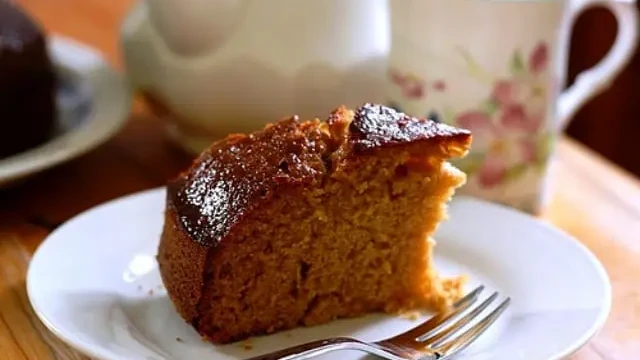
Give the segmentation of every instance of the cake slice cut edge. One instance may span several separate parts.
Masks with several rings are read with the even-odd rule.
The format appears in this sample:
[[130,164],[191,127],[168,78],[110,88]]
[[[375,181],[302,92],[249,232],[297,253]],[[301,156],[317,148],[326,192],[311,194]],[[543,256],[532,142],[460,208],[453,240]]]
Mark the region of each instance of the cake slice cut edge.
[[461,296],[463,277],[441,278],[433,265],[434,234],[439,223],[446,218],[446,207],[456,188],[465,184],[465,175],[446,161],[450,158],[464,156],[472,143],[469,131],[422,119],[412,118],[382,105],[366,104],[353,111],[341,107],[332,112],[327,121],[288,119],[269,125],[262,131],[247,135],[235,135],[214,144],[195,161],[192,167],[169,185],[165,222],[158,253],[161,275],[169,296],[182,317],[213,343],[222,344],[293,328],[326,323],[335,319],[356,317],[375,312],[397,313],[419,309],[441,310]]

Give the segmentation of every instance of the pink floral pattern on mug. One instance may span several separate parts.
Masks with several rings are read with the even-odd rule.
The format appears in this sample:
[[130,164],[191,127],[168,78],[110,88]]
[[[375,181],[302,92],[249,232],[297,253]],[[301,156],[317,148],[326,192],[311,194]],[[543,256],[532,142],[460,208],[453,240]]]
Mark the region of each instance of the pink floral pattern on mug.
[[[472,181],[477,181],[481,187],[487,189],[496,187],[521,176],[530,168],[543,169],[548,159],[551,142],[551,135],[544,125],[549,97],[545,76],[549,66],[549,49],[546,43],[540,42],[525,58],[519,50],[514,51],[509,64],[509,76],[496,78],[488,77],[469,54],[464,55],[472,75],[476,74],[484,79],[490,78],[490,87],[486,98],[475,108],[456,111],[446,110],[441,119],[448,123],[471,130],[473,134],[472,152],[465,158],[456,163],[469,177]],[[426,95],[426,85],[430,82],[412,77],[408,80],[396,71],[392,71],[393,82],[401,87],[405,97],[415,99],[424,99]],[[431,119],[440,120],[439,114],[424,114]],[[421,91],[411,91],[412,87],[418,84]],[[436,86],[445,89],[445,82]]]
[[495,79],[488,97],[480,108],[467,110],[457,114],[452,121],[455,125],[471,130],[474,135],[473,150],[475,154],[465,166],[468,173],[477,174],[477,180],[484,189],[497,186],[520,175],[529,168],[543,166],[547,160],[549,149],[549,136],[543,129],[548,98],[544,74],[547,70],[549,64],[547,44],[541,42],[531,52],[526,63],[519,51],[515,51],[511,60],[509,77]]
[[400,88],[404,96],[410,99],[425,99],[427,95],[427,91],[429,87],[435,91],[441,92],[446,90],[446,83],[442,80],[428,81],[410,73],[404,74],[395,69],[390,69],[389,75],[393,83]]

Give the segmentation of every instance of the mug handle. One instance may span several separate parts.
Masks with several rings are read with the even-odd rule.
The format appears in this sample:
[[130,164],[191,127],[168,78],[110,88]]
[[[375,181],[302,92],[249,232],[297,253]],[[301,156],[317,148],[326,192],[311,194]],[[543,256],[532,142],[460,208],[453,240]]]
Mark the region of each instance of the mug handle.
[[[603,6],[613,13],[618,23],[618,32],[613,46],[606,56],[596,65],[590,69],[584,71],[578,75],[573,85],[559,95],[556,111],[556,125],[558,131],[563,131],[580,107],[595,96],[608,88],[615,77],[626,65],[636,50],[638,34],[638,14],[635,0],[570,0],[568,5],[569,21],[571,26],[580,13],[591,7],[599,5]],[[564,35],[568,38],[571,34],[567,27]],[[566,66],[567,62],[563,61],[561,66]]]

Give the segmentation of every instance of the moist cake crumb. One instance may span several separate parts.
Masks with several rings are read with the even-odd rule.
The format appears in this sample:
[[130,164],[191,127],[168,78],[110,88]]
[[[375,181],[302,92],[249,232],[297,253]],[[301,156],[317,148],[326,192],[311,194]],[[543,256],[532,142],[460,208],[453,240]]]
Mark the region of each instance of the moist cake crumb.
[[367,104],[354,111],[341,107],[332,112],[325,122],[318,119],[303,121],[295,117],[279,121],[251,134],[234,134],[213,144],[198,157],[192,166],[168,184],[165,218],[158,254],[159,269],[167,293],[179,314],[203,336],[218,345],[303,326],[314,326],[338,319],[356,317],[377,312],[400,314],[407,311],[445,309],[462,295],[463,277],[442,277],[434,267],[432,255],[436,244],[432,236],[447,213],[447,205],[456,188],[465,183],[466,175],[447,162],[451,158],[465,156],[470,146],[470,132],[423,119],[413,118],[381,105]]

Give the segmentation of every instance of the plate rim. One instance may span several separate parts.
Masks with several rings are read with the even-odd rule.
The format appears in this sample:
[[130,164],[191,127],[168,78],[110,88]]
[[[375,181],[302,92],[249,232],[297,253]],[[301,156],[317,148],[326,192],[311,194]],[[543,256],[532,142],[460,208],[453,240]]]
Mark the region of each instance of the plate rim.
[[[526,221],[533,222],[535,226],[539,226],[557,234],[559,238],[571,243],[579,250],[598,275],[598,279],[605,289],[598,315],[585,333],[548,360],[557,360],[565,358],[575,353],[583,347],[601,331],[610,315],[612,308],[612,284],[609,276],[603,264],[589,248],[575,237],[545,220],[509,207],[505,205],[465,195],[456,195],[451,202],[468,202],[474,205],[487,206],[501,212],[507,212]],[[166,186],[161,186],[124,195],[102,203],[78,213],[53,231],[38,245],[31,258],[25,279],[27,297],[34,312],[40,321],[57,337],[68,345],[88,356],[105,360],[130,360],[103,348],[94,346],[63,332],[50,322],[39,306],[33,296],[33,281],[34,274],[33,265],[41,254],[46,243],[54,235],[93,212],[108,207],[115,206],[119,203],[126,202],[139,197],[152,196],[166,196]]]
[[602,307],[588,330],[571,344],[548,360],[560,360],[574,354],[587,344],[592,339],[599,334],[611,314],[613,302],[613,291],[611,279],[605,267],[595,254],[582,242],[575,237],[564,230],[555,226],[547,220],[532,215],[500,203],[488,201],[467,195],[456,195],[454,199],[470,202],[478,205],[492,207],[498,211],[509,213],[526,221],[530,221],[543,228],[555,234],[569,242],[582,252],[598,275],[605,290],[602,301]]
[[47,235],[45,239],[41,242],[33,253],[30,260],[25,279],[25,286],[28,300],[34,312],[38,318],[49,331],[66,344],[87,356],[103,360],[131,360],[112,353],[102,348],[89,345],[73,336],[68,335],[59,329],[47,319],[45,315],[34,299],[33,294],[33,276],[32,266],[41,252],[47,242],[52,236],[66,227],[71,226],[72,222],[79,221],[84,217],[94,211],[114,205],[120,202],[125,202],[136,197],[149,196],[157,192],[164,192],[166,187],[157,187],[128,194],[100,203],[81,212],[70,218]]
[[[105,142],[116,134],[124,125],[132,108],[132,92],[124,76],[115,71],[106,61],[103,55],[95,48],[66,36],[55,34],[50,34],[47,39],[47,46],[53,65],[57,72],[62,71],[81,76],[91,91],[91,97],[94,106],[88,116],[86,122],[70,131],[55,137],[39,145],[0,160],[0,187],[10,183],[48,169],[89,152]],[[96,94],[95,90],[105,89],[118,89],[110,93],[111,100],[106,99],[103,93]],[[107,108],[110,116],[102,115]]]

